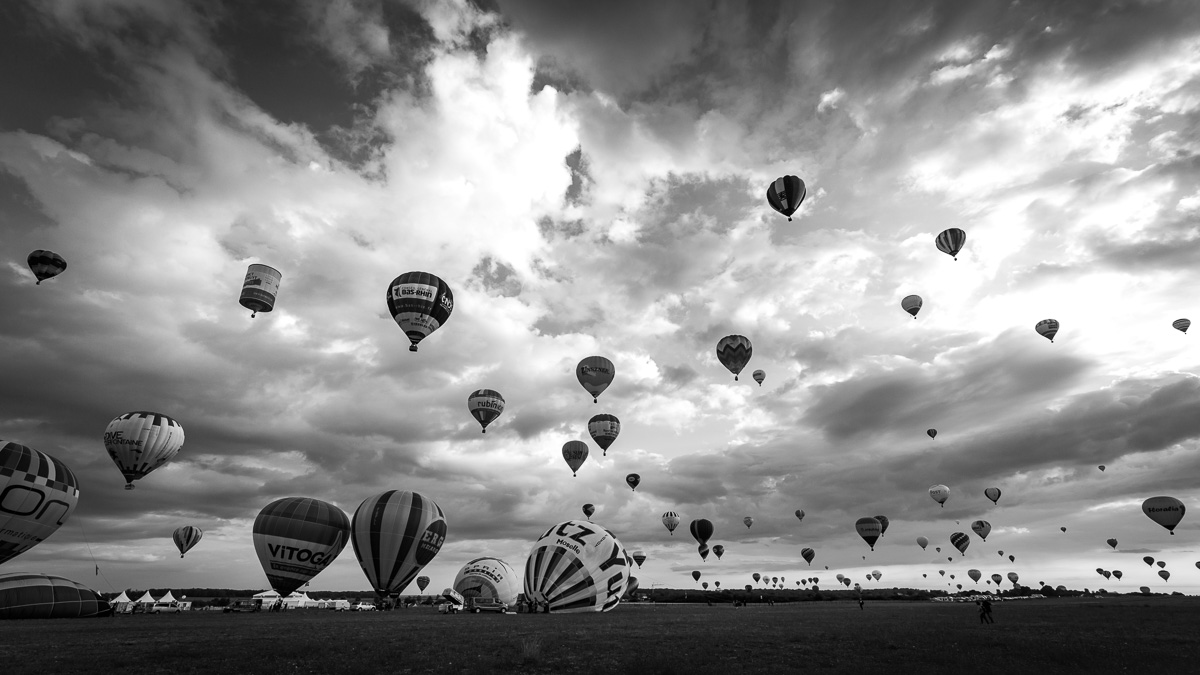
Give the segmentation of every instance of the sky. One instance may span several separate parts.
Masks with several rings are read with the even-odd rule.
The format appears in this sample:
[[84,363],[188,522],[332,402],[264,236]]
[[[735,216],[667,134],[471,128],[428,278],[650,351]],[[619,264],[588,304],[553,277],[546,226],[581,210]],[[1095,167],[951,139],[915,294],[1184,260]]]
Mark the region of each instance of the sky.
[[[496,555],[519,569],[540,533],[594,502],[594,519],[649,559],[635,574],[643,587],[694,587],[690,572],[739,588],[756,572],[792,580],[883,572],[865,587],[948,588],[936,572],[1018,573],[1023,584],[1200,592],[1200,527],[1190,514],[1171,535],[1140,512],[1143,499],[1169,494],[1194,509],[1200,492],[1200,337],[1172,329],[1175,318],[1200,319],[1200,19],[1193,2],[626,2],[350,0],[248,3],[175,0],[49,0],[0,3],[0,437],[58,457],[79,476],[80,506],[59,531],[0,570],[62,574],[105,592],[152,587],[267,588],[250,536],[257,512],[283,496],[321,498],[349,514],[382,490],[415,490],[445,510],[447,542],[425,571],[438,589],[472,558]],[[101,442],[108,421],[131,410],[161,411],[182,423],[187,440],[179,455],[128,490]],[[413,353],[384,303],[390,280],[409,270],[438,274],[454,291],[453,315]],[[252,317],[237,301],[248,264],[275,266],[283,275],[275,311]],[[788,173],[803,178],[809,194],[791,222],[767,206],[766,187]],[[310,587],[314,591],[370,588],[349,546]],[[591,354],[612,359],[617,377],[595,404],[575,379],[574,365]],[[484,387],[502,392],[507,408],[485,435],[465,409],[468,394]],[[715,344],[730,333],[750,338],[754,354],[739,382],[716,359]],[[38,286],[24,259],[35,248],[59,252],[70,267]],[[585,427],[595,413],[618,415],[622,433],[604,457]],[[707,517],[726,554],[701,561],[686,525]],[[872,553],[855,532],[856,519],[880,514],[891,522]],[[948,540],[979,518],[994,528],[960,557]],[[573,478],[560,450],[567,440],[587,440],[592,454]],[[170,536],[182,524],[201,527],[203,540],[181,560]],[[956,261],[935,248],[935,235],[956,226],[968,237]],[[1053,344],[1033,330],[1048,317],[1062,323]],[[1146,554],[1168,562],[1168,584],[1140,560]],[[925,300],[915,320],[899,306],[909,293]],[[936,483],[952,489],[944,508],[926,493]],[[659,518],[678,511],[684,524],[671,536]],[[1123,582],[1098,577],[1096,568],[1124,571]]]

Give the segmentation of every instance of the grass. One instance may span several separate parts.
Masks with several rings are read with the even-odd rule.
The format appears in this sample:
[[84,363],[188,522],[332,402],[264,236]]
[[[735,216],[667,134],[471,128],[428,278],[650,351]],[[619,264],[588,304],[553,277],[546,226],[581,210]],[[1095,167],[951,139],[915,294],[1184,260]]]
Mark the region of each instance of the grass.
[[979,625],[975,604],[870,602],[862,612],[854,602],[815,602],[734,608],[728,605],[622,605],[607,614],[569,615],[439,614],[429,608],[363,613],[338,613],[321,610],[252,614],[194,612],[177,615],[137,615],[98,619],[0,622],[0,662],[4,675],[91,673],[355,673],[614,673],[648,675],[808,672],[831,673],[1028,673],[1200,672],[1200,598],[1063,599],[997,603],[994,625]]

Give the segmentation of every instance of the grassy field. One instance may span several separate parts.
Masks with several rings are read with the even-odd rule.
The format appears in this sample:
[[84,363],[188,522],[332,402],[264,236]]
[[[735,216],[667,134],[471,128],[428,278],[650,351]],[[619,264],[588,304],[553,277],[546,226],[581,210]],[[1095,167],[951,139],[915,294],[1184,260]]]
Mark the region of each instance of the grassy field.
[[430,608],[358,613],[306,610],[281,613],[239,614],[199,611],[177,615],[140,615],[95,619],[0,622],[0,671],[6,675],[86,673],[613,673],[642,675],[806,672],[1004,674],[1132,672],[1170,674],[1200,672],[1200,598],[1125,598],[1109,599],[1062,599],[997,603],[994,625],[979,625],[975,604],[868,602],[863,611],[853,602],[815,602],[734,608],[728,605],[622,605],[606,615],[440,615]]

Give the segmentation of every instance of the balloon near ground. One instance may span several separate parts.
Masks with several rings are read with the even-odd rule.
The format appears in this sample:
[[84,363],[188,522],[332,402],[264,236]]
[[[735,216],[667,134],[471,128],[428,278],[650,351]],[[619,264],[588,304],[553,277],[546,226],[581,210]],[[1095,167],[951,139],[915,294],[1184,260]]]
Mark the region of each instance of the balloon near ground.
[[454,304],[452,291],[444,281],[435,275],[423,272],[415,271],[402,274],[394,279],[388,286],[386,300],[389,313],[410,341],[409,351],[416,352],[420,342],[446,323],[453,310]]
[[431,580],[428,576],[418,576],[416,580],[417,585],[419,590],[423,592],[428,586]]
[[0,565],[33,547],[53,534],[74,513],[79,497],[78,482],[72,471],[63,463],[47,454],[16,443],[0,440]]
[[30,573],[0,574],[0,620],[13,619],[35,619],[86,618],[111,615],[112,610],[108,603],[98,593],[82,584],[60,576]]
[[503,560],[492,557],[481,557],[467,562],[456,574],[452,587],[465,598],[479,598],[487,600],[496,600],[515,608],[521,588],[521,579],[515,570]]
[[487,426],[501,415],[505,406],[505,400],[499,392],[489,389],[479,389],[469,394],[467,405],[469,413],[481,424],[481,433],[486,433]]
[[1143,512],[1151,519],[1169,531],[1174,536],[1174,529],[1184,517],[1186,510],[1185,505],[1178,499],[1167,496],[1157,496],[1145,500],[1142,505]]
[[67,264],[64,258],[58,254],[48,250],[35,250],[27,256],[27,263],[36,278],[35,285],[39,285],[42,281],[56,276],[65,271]]
[[1190,327],[1191,323],[1189,319],[1185,318],[1181,318],[1176,320],[1172,322],[1172,327],[1186,334],[1187,331]]
[[791,216],[800,206],[806,195],[806,187],[804,181],[795,175],[785,175],[774,180],[769,186],[766,194],[768,203],[773,209],[787,217],[789,222],[792,220]]
[[753,348],[749,339],[740,335],[730,335],[721,339],[718,343],[716,349],[717,358],[729,371],[735,375],[735,381],[738,381],[738,375],[748,363],[753,353]]
[[239,300],[239,304],[252,311],[251,319],[255,317],[258,312],[271,312],[276,301],[281,281],[281,273],[275,268],[260,264],[251,264],[248,268],[244,280]]
[[340,553],[349,539],[350,522],[345,513],[335,506],[317,499],[298,497],[288,497],[271,502],[258,514],[252,529],[254,547],[271,587],[282,596],[290,594],[324,570]]
[[528,599],[548,605],[550,611],[564,613],[608,611],[617,606],[628,585],[632,560],[616,537],[609,531],[592,523],[577,520],[563,522],[549,529],[534,543],[525,566],[524,579],[524,593]]
[[195,546],[199,542],[203,535],[202,529],[191,525],[177,528],[172,535],[173,540],[180,552],[180,558],[183,558],[185,553]]
[[133,481],[144,477],[170,460],[182,449],[185,439],[183,428],[176,420],[160,413],[145,411],[135,411],[118,416],[109,423],[104,433],[103,440],[106,450],[126,480],[125,490],[133,490]]
[[447,534],[447,521],[442,509],[430,499],[416,492],[390,490],[364,500],[355,511],[351,524],[351,540],[356,557],[373,589],[381,596],[393,593],[400,593],[439,552]]
[[587,392],[593,396],[593,403],[598,402],[598,396],[611,384],[615,377],[615,365],[608,359],[601,356],[590,356],[583,359],[577,364],[576,371],[577,379]]
[[702,575],[701,571],[695,570],[693,571],[692,571],[691,575],[694,580],[695,581],[699,581]]
[[589,419],[588,430],[592,438],[602,449],[604,456],[609,447],[617,438],[621,429],[620,421],[616,416],[609,414],[598,414]]

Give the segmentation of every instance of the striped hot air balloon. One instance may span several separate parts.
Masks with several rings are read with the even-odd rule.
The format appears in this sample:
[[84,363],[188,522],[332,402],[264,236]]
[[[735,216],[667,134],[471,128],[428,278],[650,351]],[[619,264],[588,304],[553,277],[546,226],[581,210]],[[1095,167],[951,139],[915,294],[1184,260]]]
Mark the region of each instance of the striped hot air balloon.
[[388,310],[399,327],[403,330],[410,341],[410,351],[416,352],[420,342],[446,323],[453,310],[454,304],[452,291],[444,281],[435,275],[424,272],[415,271],[402,274],[394,279],[389,285],[386,298]]
[[290,594],[317,575],[336,559],[347,543],[350,523],[345,513],[334,505],[313,498],[289,497],[270,502],[258,515],[252,528],[254,548],[270,584],[282,597]]
[[611,384],[615,377],[615,365],[608,359],[601,356],[590,356],[583,359],[577,364],[576,371],[577,379],[587,392],[593,396],[594,403],[598,402],[598,396]]
[[203,535],[203,531],[199,528],[194,526],[188,525],[176,529],[173,533],[172,538],[180,553],[180,557],[183,558],[185,553],[195,546],[201,539]]
[[712,522],[706,519],[695,519],[690,523],[689,528],[692,535],[699,544],[705,545],[714,532],[714,528]]
[[1046,319],[1038,322],[1035,327],[1036,332],[1047,339],[1052,343],[1054,338],[1060,327],[1059,321],[1052,319]]
[[473,392],[468,398],[468,409],[470,413],[481,425],[482,429],[481,433],[486,433],[486,429],[489,424],[500,416],[505,406],[505,400],[499,392],[489,389],[480,389]]
[[753,371],[752,376],[755,381],[761,386],[764,381],[766,376],[765,371],[760,369]]
[[747,364],[752,356],[753,350],[750,340],[740,335],[729,335],[719,341],[716,350],[718,359],[729,371],[735,375],[735,381],[739,380],[738,375]]
[[41,281],[54,277],[63,272],[67,266],[65,259],[58,254],[48,250],[34,250],[27,258],[27,263],[37,280],[35,285],[40,285]]
[[637,550],[632,552],[631,556],[640,569],[643,564],[647,558],[646,554],[641,550]]
[[815,556],[815,550],[811,548],[802,548],[800,555],[810,566]]
[[351,541],[356,556],[371,585],[379,595],[400,593],[436,555],[444,543],[447,531],[447,523],[443,511],[436,503],[416,492],[390,490],[364,500],[356,510],[351,522]]
[[965,556],[965,552],[969,545],[970,541],[967,534],[960,532],[954,532],[950,537],[950,542],[959,550],[961,554]]
[[88,618],[112,615],[111,606],[98,593],[82,584],[60,576],[30,573],[0,574],[0,620],[13,619]]
[[1191,323],[1189,319],[1185,318],[1181,318],[1176,320],[1172,322],[1172,327],[1186,334],[1187,331],[1190,327]]
[[873,552],[873,547],[881,534],[882,528],[880,521],[873,517],[864,517],[857,520],[855,524],[855,528],[857,532],[869,546]]
[[939,250],[951,256],[956,260],[957,253],[961,250],[965,243],[966,235],[964,231],[958,228],[950,228],[941,232],[935,239],[935,244]]
[[525,566],[524,577],[525,596],[534,602],[546,604],[552,613],[570,613],[608,611],[617,606],[628,585],[633,561],[619,540],[608,530],[590,522],[573,520],[563,522],[550,528],[534,543]]
[[806,196],[806,187],[804,181],[795,175],[784,175],[772,182],[767,191],[767,201],[772,208],[788,218],[788,222],[792,220],[791,216],[799,207]]
[[139,480],[173,458],[181,449],[185,440],[184,429],[175,419],[161,413],[145,411],[135,411],[118,416],[108,424],[103,439],[106,450],[127,481],[124,489],[133,490],[133,480]]
[[592,438],[602,449],[605,456],[608,448],[617,438],[621,429],[620,421],[616,416],[609,414],[598,414],[589,419],[588,430]]
[[672,511],[668,511],[663,514],[662,519],[664,525],[668,530],[671,535],[680,523],[681,520],[678,514]]
[[67,520],[76,508],[79,496],[78,483],[74,474],[65,464],[47,454],[19,444],[0,440],[0,565],[26,551],[50,536]]
[[909,313],[915,319],[923,304],[921,297],[917,295],[910,295],[903,298],[901,302],[902,309]]

